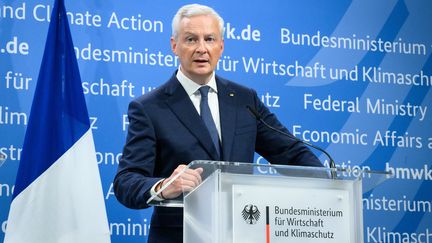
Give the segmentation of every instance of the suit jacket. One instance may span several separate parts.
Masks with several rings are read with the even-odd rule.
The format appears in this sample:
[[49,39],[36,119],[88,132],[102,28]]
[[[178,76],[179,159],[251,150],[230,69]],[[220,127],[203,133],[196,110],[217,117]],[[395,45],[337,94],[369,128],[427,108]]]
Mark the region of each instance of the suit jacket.
[[[179,164],[187,164],[194,160],[220,160],[207,128],[192,103],[189,97],[174,74],[168,82],[151,92],[132,101],[128,108],[129,124],[127,139],[114,182],[115,195],[120,202],[130,208],[139,209],[149,207],[146,203],[150,196],[150,190],[153,185],[162,178],[167,178]],[[288,131],[267,108],[260,100],[254,90],[216,76],[218,91],[222,144],[221,148],[222,160],[238,162],[253,162],[255,151],[272,163],[308,166],[323,166],[314,154],[303,144],[273,131],[267,128],[252,115],[246,106],[250,106],[256,109],[267,123],[288,133]],[[182,209],[155,208],[152,218],[149,242],[155,237],[163,237],[163,235],[174,235],[170,230],[177,228],[178,235],[174,237],[181,237],[183,219]],[[159,240],[159,242],[182,242],[181,238],[177,241]]]

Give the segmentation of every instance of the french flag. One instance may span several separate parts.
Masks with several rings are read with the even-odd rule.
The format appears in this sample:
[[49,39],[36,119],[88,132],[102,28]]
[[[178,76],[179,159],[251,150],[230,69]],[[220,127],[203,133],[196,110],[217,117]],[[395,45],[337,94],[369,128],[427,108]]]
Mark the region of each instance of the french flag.
[[40,70],[23,147],[22,155],[16,179],[16,183],[8,218],[5,239],[5,243],[103,243],[111,242],[99,171],[96,159],[94,143],[77,63],[63,0],[56,0],[52,13],[44,54]]

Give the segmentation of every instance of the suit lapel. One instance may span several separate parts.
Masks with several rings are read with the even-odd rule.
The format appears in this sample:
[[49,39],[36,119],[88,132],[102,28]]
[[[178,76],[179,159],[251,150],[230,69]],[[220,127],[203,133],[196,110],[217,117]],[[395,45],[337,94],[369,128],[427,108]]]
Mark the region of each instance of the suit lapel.
[[217,155],[217,152],[215,147],[205,125],[192,103],[186,92],[181,85],[175,76],[173,76],[165,88],[165,93],[167,96],[165,101],[170,108],[177,117],[192,134],[196,137],[213,160],[220,160]]
[[222,140],[222,153],[223,157],[222,160],[229,161],[231,156],[231,151],[233,143],[235,129],[236,115],[236,95],[234,90],[230,88],[227,82],[220,79],[221,78],[216,77],[218,88],[218,95],[219,105],[220,117]]

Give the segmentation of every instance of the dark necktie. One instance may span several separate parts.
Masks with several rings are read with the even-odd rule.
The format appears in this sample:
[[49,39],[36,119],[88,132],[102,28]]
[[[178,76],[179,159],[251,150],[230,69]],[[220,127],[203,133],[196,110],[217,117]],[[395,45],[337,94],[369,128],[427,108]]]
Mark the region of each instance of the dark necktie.
[[205,124],[209,132],[213,142],[216,148],[217,154],[218,152],[218,157],[220,157],[220,146],[218,132],[214,121],[208,104],[208,98],[209,86],[202,86],[199,90],[201,94],[200,111],[200,113],[201,117]]

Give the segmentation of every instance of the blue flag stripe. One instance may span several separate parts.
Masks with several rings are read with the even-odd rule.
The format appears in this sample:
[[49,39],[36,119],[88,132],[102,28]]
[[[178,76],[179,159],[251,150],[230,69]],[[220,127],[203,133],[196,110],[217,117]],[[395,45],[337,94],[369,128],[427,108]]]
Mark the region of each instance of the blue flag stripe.
[[28,125],[25,137],[22,155],[16,181],[13,197],[14,198],[44,172],[88,130],[90,126],[77,63],[63,0],[58,0],[54,5],[43,57],[33,101]]

